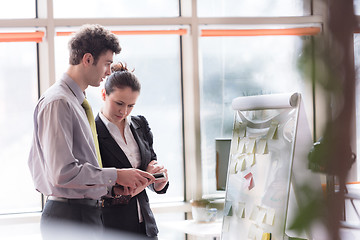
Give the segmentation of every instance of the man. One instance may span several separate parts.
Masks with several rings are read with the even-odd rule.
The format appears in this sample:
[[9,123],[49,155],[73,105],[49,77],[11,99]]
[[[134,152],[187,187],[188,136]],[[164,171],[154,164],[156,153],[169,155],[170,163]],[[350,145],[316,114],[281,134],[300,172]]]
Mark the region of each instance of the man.
[[[84,91],[89,86],[99,86],[101,81],[110,74],[110,66],[113,61],[113,55],[120,53],[121,49],[117,37],[109,31],[98,25],[84,25],[72,38],[69,43],[70,57],[69,61],[70,65],[63,77],[47,90],[39,100],[34,112],[34,136],[29,158],[29,165],[36,189],[44,195],[49,196],[42,214],[41,225],[43,236],[47,226],[55,221],[84,223],[102,226],[99,204],[101,196],[111,193],[112,187],[116,184],[124,186],[127,194],[131,193],[138,186],[151,183],[156,179],[150,174],[137,169],[127,169],[101,168],[98,162],[96,140],[95,142],[86,112],[82,104],[86,103]],[[47,236],[51,238],[51,234]]]

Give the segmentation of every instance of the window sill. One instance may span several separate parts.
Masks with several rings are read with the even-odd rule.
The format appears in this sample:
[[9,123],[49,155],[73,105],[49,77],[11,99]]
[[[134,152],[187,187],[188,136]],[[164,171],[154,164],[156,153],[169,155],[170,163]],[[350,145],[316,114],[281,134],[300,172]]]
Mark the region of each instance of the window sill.
[[[26,213],[8,214],[0,215],[0,226],[20,224],[40,223],[41,213],[42,212],[35,212],[33,213]],[[151,204],[151,208],[154,213],[166,213],[187,212],[191,212],[191,204],[187,202],[175,202],[171,203],[153,203]]]
[[153,203],[150,205],[153,212],[153,213],[157,214],[162,213],[175,213],[182,212],[186,213],[187,212],[191,212],[191,204],[188,202],[174,202],[170,203]]
[[36,212],[32,213],[24,213],[0,215],[0,226],[18,224],[38,223],[40,222],[41,215],[41,212]]

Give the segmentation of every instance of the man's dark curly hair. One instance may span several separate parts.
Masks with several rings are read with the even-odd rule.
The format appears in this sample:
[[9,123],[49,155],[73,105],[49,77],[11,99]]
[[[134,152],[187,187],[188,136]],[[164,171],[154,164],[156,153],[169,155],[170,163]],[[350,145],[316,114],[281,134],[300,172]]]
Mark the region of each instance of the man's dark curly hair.
[[82,26],[80,30],[73,36],[69,42],[69,49],[70,53],[69,62],[72,65],[78,65],[83,57],[85,53],[90,53],[94,58],[94,65],[97,63],[99,56],[109,50],[113,51],[116,54],[120,53],[121,49],[118,39],[114,34],[107,30],[102,26],[96,24],[94,25],[86,25]]

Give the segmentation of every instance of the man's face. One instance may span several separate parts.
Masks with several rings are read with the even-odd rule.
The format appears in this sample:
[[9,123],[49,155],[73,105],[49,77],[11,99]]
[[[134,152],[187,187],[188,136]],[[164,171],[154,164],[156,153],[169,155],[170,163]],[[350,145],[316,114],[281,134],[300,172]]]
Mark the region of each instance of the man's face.
[[111,71],[110,67],[113,61],[113,57],[114,53],[110,50],[109,50],[104,53],[100,55],[96,64],[92,64],[87,75],[87,77],[88,85],[96,87],[100,86],[101,81],[103,81],[109,74],[110,76]]

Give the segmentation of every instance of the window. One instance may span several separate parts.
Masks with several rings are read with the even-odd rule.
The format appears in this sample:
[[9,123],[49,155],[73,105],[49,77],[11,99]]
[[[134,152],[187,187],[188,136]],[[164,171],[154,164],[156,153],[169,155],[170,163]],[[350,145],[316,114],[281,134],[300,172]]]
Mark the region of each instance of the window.
[[[360,87],[359,83],[360,79],[360,70],[359,72],[360,64],[360,34],[358,34],[360,33],[354,34],[354,49],[355,65],[356,75],[356,92],[355,96],[356,110],[356,127],[357,125],[356,132],[356,147],[358,154],[360,150],[360,106],[359,102],[360,100],[359,95],[360,91]],[[357,173],[359,173],[360,171],[360,164],[357,164]]]
[[33,182],[27,164],[31,143],[33,131],[33,111],[38,98],[37,61],[36,43],[25,43],[21,42],[15,43],[0,42],[0,50],[5,57],[1,58],[0,61],[2,67],[0,71],[0,129],[1,133],[0,138],[0,161],[1,165],[0,172],[0,186],[3,198],[1,199],[0,214],[7,213],[29,212],[41,210],[41,195],[34,190]]
[[310,8],[311,0],[265,0],[249,1],[227,0],[198,0],[198,15],[201,17],[268,17],[291,16],[303,16],[310,15]]
[[69,0],[54,0],[54,14],[55,18],[125,18],[136,17],[140,18],[149,17],[179,17],[179,3],[175,0],[144,0],[140,1],[124,0],[79,0],[75,1]]
[[[177,35],[146,35],[126,36],[120,35],[119,39],[122,49],[121,53],[115,57],[114,62],[120,61],[126,63],[130,69],[135,69],[134,73],[138,78],[142,85],[141,94],[131,115],[144,115],[148,120],[154,136],[154,149],[157,155],[159,163],[164,165],[168,170],[169,177],[173,187],[170,187],[166,195],[158,195],[148,191],[151,201],[156,202],[184,201],[184,190],[182,132],[182,116],[180,58],[180,37]],[[60,77],[67,68],[68,59],[67,42],[70,37],[56,37],[56,69],[57,77]],[[97,88],[89,87],[86,92],[93,109],[95,116],[99,111],[103,103],[101,99],[101,87]]]
[[203,194],[212,194],[216,193],[216,139],[227,138],[231,138],[234,115],[231,105],[233,99],[240,96],[293,92],[304,92],[305,84],[298,72],[297,65],[297,60],[302,51],[302,47],[307,38],[296,36],[257,36],[237,37],[225,36],[223,37],[205,37],[201,38],[199,43],[202,69],[200,73],[200,94],[201,140]]
[[360,1],[358,0],[354,0],[354,10],[356,15],[360,15]]
[[11,1],[3,1],[1,2],[0,15],[0,19],[5,19],[24,18],[35,18],[35,7],[36,5],[34,0],[13,0]]
[[[98,23],[112,30],[147,30],[184,28],[189,30],[185,36],[161,34],[118,35],[123,49],[116,58],[127,63],[129,67],[133,67],[143,86],[141,94],[133,113],[146,116],[154,134],[154,146],[160,162],[168,168],[171,184],[168,195],[150,195],[151,201],[160,203],[164,202],[189,200],[198,194],[209,195],[221,193],[216,189],[215,140],[230,138],[234,114],[231,108],[231,100],[238,96],[296,91],[306,94],[310,88],[301,77],[296,65],[303,46],[310,37],[289,35],[275,36],[201,36],[202,30],[235,28],[252,30],[285,28],[299,23],[316,24],[323,24],[323,18],[309,16],[314,12],[317,16],[322,10],[315,0],[266,0],[248,1],[226,0],[197,0],[196,2],[187,0],[144,0],[134,1],[124,0],[55,0],[45,1],[15,0],[6,2],[0,10],[1,32],[5,27],[13,32],[23,27],[30,27],[43,30],[45,41],[39,43],[40,56],[36,52],[36,42],[0,43],[0,47],[6,58],[2,58],[0,115],[2,131],[0,138],[3,149],[0,156],[4,166],[0,172],[2,182],[1,187],[6,195],[18,195],[17,186],[22,183],[27,199],[26,203],[1,201],[0,213],[31,211],[41,210],[41,196],[34,189],[27,165],[27,160],[32,132],[32,117],[35,104],[38,97],[37,76],[39,73],[42,92],[66,71],[68,63],[67,43],[70,37],[57,35],[57,32],[74,31],[85,23]],[[87,93],[95,114],[100,110],[102,103],[100,96],[100,88],[88,88]],[[7,184],[9,178],[20,179],[19,183]],[[37,72],[37,57],[40,61],[40,73]],[[312,106],[312,93],[306,97]],[[191,12],[196,3],[197,13]],[[192,171],[184,173],[184,166]],[[356,10],[359,4],[355,1]],[[19,111],[19,103],[23,105]],[[273,23],[266,22],[269,18]],[[358,42],[357,34],[354,41]]]

